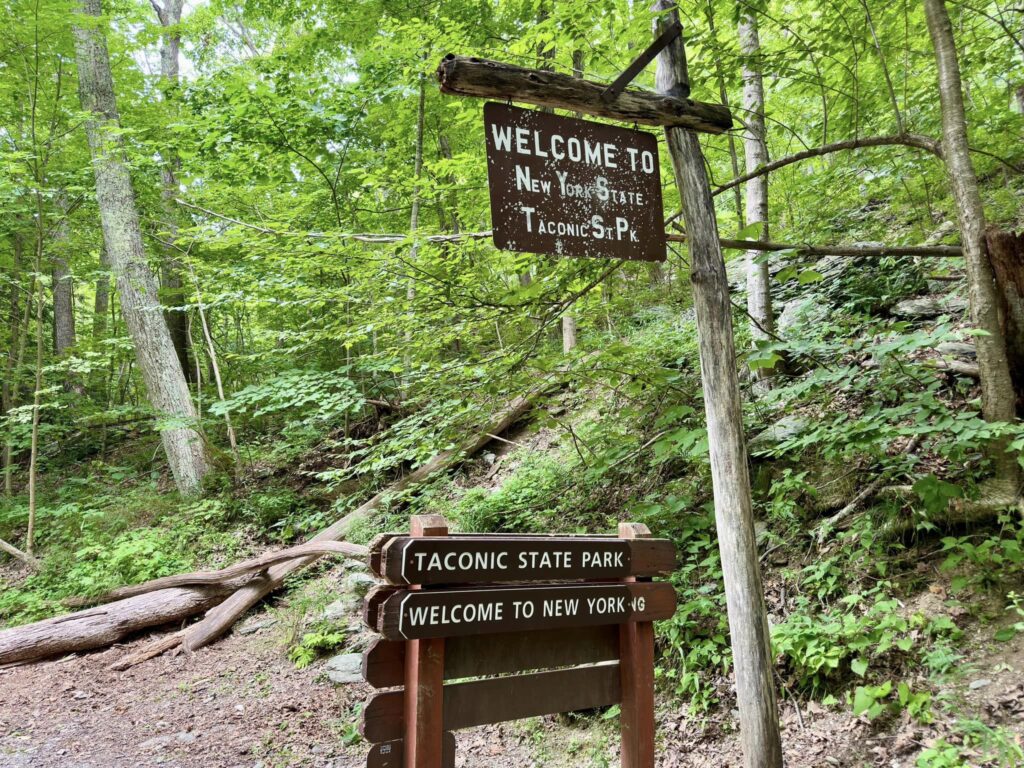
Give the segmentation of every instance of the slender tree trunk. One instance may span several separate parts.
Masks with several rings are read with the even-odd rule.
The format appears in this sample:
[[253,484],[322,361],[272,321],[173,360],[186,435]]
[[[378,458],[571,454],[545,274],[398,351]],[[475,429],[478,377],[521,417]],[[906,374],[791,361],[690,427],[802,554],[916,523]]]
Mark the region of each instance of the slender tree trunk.
[[105,245],[101,245],[99,260],[102,274],[96,279],[93,314],[93,323],[92,332],[94,341],[102,340],[106,336],[107,326],[107,315],[109,306],[110,288],[109,261]]
[[36,275],[36,330],[35,334],[36,352],[29,469],[28,478],[28,519],[25,552],[30,559],[35,556],[35,525],[37,509],[37,473],[41,398],[43,379],[43,341],[44,299],[43,282],[39,277],[42,273],[44,242],[46,230],[46,220],[43,207],[41,193],[36,191],[36,223],[34,271]]
[[[182,277],[183,266],[173,245],[178,233],[177,207],[174,201],[178,193],[177,173],[180,168],[180,159],[175,148],[169,144],[161,150],[163,164],[161,168],[164,237],[166,241],[162,248],[161,281],[166,309],[165,316],[177,356],[187,381],[193,382],[193,369],[190,363],[190,341],[184,284]],[[161,84],[165,103],[171,99],[178,84],[180,67],[179,59],[180,33],[177,28],[181,20],[183,0],[165,0],[163,7],[150,0],[163,29],[161,49]]]
[[[575,315],[569,310],[563,314],[561,321],[562,341],[563,354],[568,354],[576,347],[577,341],[577,323]],[[584,55],[582,50],[577,49],[573,53],[573,78],[582,79],[584,75]]]
[[[208,468],[204,445],[186,380],[160,307],[156,282],[145,258],[140,223],[120,130],[108,52],[102,27],[92,25],[74,29],[82,109],[89,115],[86,127],[96,181],[97,198],[108,255],[121,299],[121,308],[153,407],[162,416],[187,424],[170,426],[161,431],[162,442],[178,489],[185,494],[197,493]],[[100,0],[81,0],[82,12],[99,20],[102,14]]]
[[[762,62],[757,20],[754,13],[744,8],[740,15],[739,30],[740,49],[743,55],[744,107],[744,143],[746,170],[749,174],[768,163],[766,140],[765,105],[762,72]],[[746,255],[747,263],[747,308],[750,319],[750,333],[755,344],[771,341],[774,331],[774,318],[770,290],[770,276],[767,261],[757,251],[748,251]],[[768,189],[767,176],[759,176],[746,183],[746,226],[760,224],[757,239],[766,241],[769,237],[768,216]],[[755,389],[764,390],[771,387],[772,368],[758,368],[754,371]]]
[[[225,401],[226,397],[215,348],[210,331],[204,306],[200,285],[194,270],[189,264],[190,272],[196,293],[197,305],[203,333],[219,399]],[[242,465],[236,435],[229,412],[225,410],[224,415],[226,430],[235,465],[237,475],[241,475]],[[199,363],[197,358],[196,365],[196,380],[199,384]]]
[[[410,218],[410,235],[413,239],[410,255],[410,262],[414,267],[418,257],[420,245],[418,236],[421,196],[420,181],[422,172],[424,145],[425,107],[425,77],[421,72],[419,80],[419,88],[417,110],[417,119],[414,158],[414,178],[413,197]],[[409,325],[404,335],[407,347],[412,339],[412,320],[414,316],[413,304],[416,294],[415,284],[411,274],[407,279],[406,294],[408,305]],[[411,368],[411,357],[407,349],[405,356],[405,367],[407,375]]]
[[[730,107],[730,102],[721,60],[717,56],[713,59],[721,104],[726,107]],[[737,185],[733,189],[734,204],[737,218],[737,231],[741,231],[745,226],[745,219],[741,187]],[[740,174],[735,134],[728,132],[728,145],[733,178],[738,178]],[[718,38],[715,24],[714,7],[713,2],[709,0],[706,11],[709,28],[709,33],[714,44],[718,45]]]
[[[1015,422],[1015,396],[1008,362],[1006,340],[999,316],[999,298],[992,269],[984,245],[985,217],[977,179],[970,156],[959,64],[952,28],[944,0],[924,0],[925,12],[936,56],[943,129],[943,154],[957,210],[968,281],[968,292],[972,325],[986,333],[975,338],[979,368],[981,377],[983,416],[989,422]],[[1019,483],[1019,469],[1015,455],[1006,452],[1006,441],[997,441],[990,451],[997,479],[1017,491]]]
[[[689,242],[694,311],[696,315],[717,530],[725,588],[740,718],[740,734],[746,768],[782,768],[783,762],[768,624],[760,575],[737,370],[728,283],[717,231],[715,211],[699,139],[695,133],[679,128],[667,128],[666,138],[680,192]],[[684,45],[681,36],[658,55],[656,83],[660,93],[684,99],[690,94]],[[657,0],[653,10],[661,12],[655,25],[656,31],[679,19],[674,0]]]
[[51,266],[53,305],[53,346],[55,357],[63,358],[69,349],[75,345],[76,339],[74,312],[73,281],[67,258],[68,229],[66,203],[61,195],[59,214],[61,218],[54,226],[53,235]]
[[[21,236],[15,232],[11,237],[12,247],[12,265],[10,281],[10,340],[4,365],[4,374],[0,396],[0,410],[4,416],[15,406],[17,387],[14,379],[18,372],[18,351],[22,346],[21,338],[24,332],[20,308],[23,246]],[[9,497],[12,493],[12,447],[9,435],[5,435],[2,457],[2,464],[4,479],[4,494]]]

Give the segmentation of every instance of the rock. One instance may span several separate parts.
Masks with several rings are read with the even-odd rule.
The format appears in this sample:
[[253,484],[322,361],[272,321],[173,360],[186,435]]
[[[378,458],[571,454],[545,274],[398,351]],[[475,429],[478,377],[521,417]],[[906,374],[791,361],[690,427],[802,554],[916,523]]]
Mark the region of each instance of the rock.
[[972,681],[969,685],[969,690],[977,690],[985,687],[991,684],[992,681],[989,679],[979,679]]
[[948,355],[957,358],[971,360],[976,359],[976,349],[975,344],[959,342],[943,342],[936,346],[936,350],[943,355]]
[[962,315],[967,311],[968,305],[967,299],[956,295],[932,295],[903,300],[894,305],[891,311],[895,315],[904,317],[921,318],[928,318],[943,315]]
[[345,579],[345,588],[349,595],[362,599],[372,587],[377,584],[377,580],[367,574],[358,572],[354,572]]
[[952,220],[945,220],[928,237],[925,242],[925,245],[935,245],[940,243],[943,239],[957,231],[957,226]]
[[347,619],[351,610],[350,601],[342,599],[333,602],[326,606],[319,617],[320,620],[329,621],[342,621]]
[[196,733],[183,731],[176,734],[175,739],[179,744],[190,744],[195,742],[198,737]]
[[788,302],[784,305],[775,325],[779,334],[783,335],[795,326],[801,324],[813,324],[828,318],[828,307],[817,297],[807,297]]
[[775,444],[794,437],[802,432],[807,426],[807,421],[804,417],[797,415],[788,415],[768,427],[749,440],[748,446],[751,451],[758,450],[764,450]]
[[167,747],[172,741],[174,737],[168,736],[159,736],[147,740],[139,744],[138,747],[140,750],[151,751],[161,750]]
[[363,682],[362,663],[362,654],[350,653],[335,656],[329,659],[326,664],[326,669],[329,680],[337,684],[347,684]]
[[243,622],[235,631],[239,634],[244,635],[249,635],[254,634],[262,630],[270,627],[277,623],[276,619],[263,616],[255,616]]

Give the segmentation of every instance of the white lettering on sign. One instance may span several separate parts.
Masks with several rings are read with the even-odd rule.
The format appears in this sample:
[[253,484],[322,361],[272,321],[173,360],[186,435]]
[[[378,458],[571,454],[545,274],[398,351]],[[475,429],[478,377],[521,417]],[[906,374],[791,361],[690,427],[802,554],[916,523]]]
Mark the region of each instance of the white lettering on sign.
[[651,134],[492,103],[485,106],[488,153],[488,173],[494,241],[498,248],[559,255],[605,256],[631,259],[664,260],[665,240],[656,139]]
[[[540,131],[519,127],[491,124],[493,143],[499,151],[558,160],[568,159],[573,162],[613,169],[619,168],[618,156],[621,151],[617,144],[573,137],[566,138],[556,133],[546,135]],[[656,169],[653,152],[626,146],[625,151],[629,158],[631,171],[653,174]]]

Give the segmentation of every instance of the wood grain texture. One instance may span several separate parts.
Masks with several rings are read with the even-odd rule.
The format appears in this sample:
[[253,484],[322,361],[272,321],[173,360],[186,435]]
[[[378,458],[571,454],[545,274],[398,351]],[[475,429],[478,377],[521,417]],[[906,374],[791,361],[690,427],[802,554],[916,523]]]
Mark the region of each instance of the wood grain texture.
[[437,73],[442,92],[464,96],[516,101],[544,107],[559,108],[630,123],[661,126],[677,126],[714,134],[722,133],[732,127],[732,118],[728,108],[669,95],[661,95],[629,88],[607,103],[601,98],[607,86],[552,71],[527,69],[509,64],[472,57],[449,55],[440,62]]
[[[451,684],[444,686],[444,729],[451,730],[569,711],[589,709],[618,703],[622,695],[618,663],[600,665]],[[404,728],[404,690],[377,693],[364,708],[361,732],[369,742],[378,743],[400,738]]]
[[[619,652],[619,632],[615,625],[606,626],[464,636],[446,640],[444,677],[446,681],[474,677],[525,672],[617,660]],[[403,686],[406,643],[378,638],[363,655],[363,671],[365,680],[376,689]]]
[[[737,370],[729,289],[719,240],[714,206],[698,135],[678,128],[666,128],[666,139],[682,201],[688,237],[694,309],[696,316],[718,540],[723,570],[740,716],[740,732],[746,768],[782,768],[783,761],[767,621],[758,558]],[[659,91],[667,93],[687,78],[680,65],[685,55],[659,55],[656,79]],[[657,23],[670,23],[679,16],[673,0],[657,0],[653,9],[659,14]],[[677,39],[669,48],[682,47],[682,39]]]

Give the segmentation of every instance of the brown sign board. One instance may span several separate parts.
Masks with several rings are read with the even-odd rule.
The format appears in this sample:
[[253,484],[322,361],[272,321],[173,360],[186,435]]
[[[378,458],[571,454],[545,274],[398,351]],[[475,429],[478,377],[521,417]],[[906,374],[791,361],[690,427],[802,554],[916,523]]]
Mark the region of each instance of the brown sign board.
[[652,576],[671,572],[675,564],[675,547],[671,541],[662,539],[634,540],[586,537],[512,537],[499,535],[461,538],[433,537],[394,537],[384,545],[377,574],[393,584],[410,585],[469,584],[473,583],[619,579],[631,576]]
[[[444,729],[450,731],[536,716],[608,706],[622,701],[621,673],[619,663],[604,664],[471,681],[444,685],[441,708]],[[361,727],[362,736],[370,743],[380,743],[402,738],[404,727],[406,690],[395,690],[376,693],[365,705]]]
[[[599,626],[447,637],[444,652],[444,681],[508,674],[618,660],[620,652],[619,624]],[[377,689],[403,686],[408,643],[377,638],[364,654],[362,671],[365,681]]]
[[519,587],[494,587],[486,589],[404,590],[396,592],[380,606],[377,616],[377,629],[386,639],[395,640],[438,638],[491,633],[605,625],[629,622],[648,622],[670,618],[675,611],[676,595],[671,583],[621,583]]
[[664,261],[666,249],[657,140],[649,133],[493,103],[484,106],[489,186],[494,244],[500,249],[565,256],[589,256],[651,261]]

